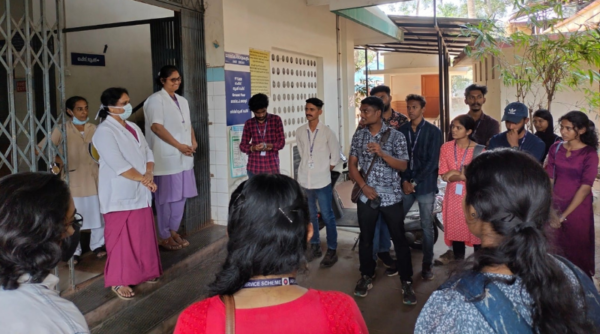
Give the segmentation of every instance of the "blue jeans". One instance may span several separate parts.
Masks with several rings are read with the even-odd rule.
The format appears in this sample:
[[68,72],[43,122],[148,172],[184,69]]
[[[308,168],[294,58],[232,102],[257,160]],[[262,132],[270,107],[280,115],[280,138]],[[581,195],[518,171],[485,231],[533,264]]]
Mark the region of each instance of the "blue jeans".
[[310,219],[313,225],[314,233],[310,241],[311,244],[319,244],[320,242],[317,203],[318,202],[322,217],[326,225],[327,241],[328,249],[337,250],[337,232],[336,221],[332,206],[332,200],[333,196],[331,183],[325,187],[320,189],[304,189],[306,193],[307,197],[310,215]]
[[377,253],[389,252],[391,245],[391,236],[387,225],[383,219],[382,214],[379,214],[375,230],[375,235],[373,243],[373,256],[376,261],[377,259]]
[[423,230],[423,266],[431,266],[433,262],[434,231],[433,212],[435,197],[435,192],[423,195],[416,195],[415,193],[407,195],[403,193],[403,205],[405,213],[408,214],[408,212],[416,200],[419,204],[419,213],[421,222],[421,226]]

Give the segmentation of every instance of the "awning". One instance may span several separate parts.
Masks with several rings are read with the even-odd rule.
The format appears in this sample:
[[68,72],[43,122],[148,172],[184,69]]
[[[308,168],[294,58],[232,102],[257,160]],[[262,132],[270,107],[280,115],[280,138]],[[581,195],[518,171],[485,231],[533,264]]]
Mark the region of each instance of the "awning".
[[389,17],[398,27],[403,33],[404,39],[398,42],[379,44],[368,44],[355,46],[356,49],[363,49],[367,48],[374,51],[411,53],[430,54],[439,54],[439,50],[438,35],[441,34],[443,42],[450,56],[458,56],[470,42],[472,38],[459,36],[463,27],[467,24],[478,24],[481,20],[477,19],[434,17],[421,17],[390,15]]

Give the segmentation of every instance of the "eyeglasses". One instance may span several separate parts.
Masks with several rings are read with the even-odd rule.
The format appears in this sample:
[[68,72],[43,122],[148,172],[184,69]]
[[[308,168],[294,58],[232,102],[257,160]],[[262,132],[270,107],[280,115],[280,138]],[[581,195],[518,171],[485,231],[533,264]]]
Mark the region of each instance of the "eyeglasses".
[[182,81],[182,78],[180,77],[176,78],[172,78],[168,80],[171,81],[173,83],[177,83]]
[[75,213],[73,218],[71,222],[67,224],[66,225],[67,228],[73,225],[76,225],[80,227],[83,225],[83,218],[79,213]]

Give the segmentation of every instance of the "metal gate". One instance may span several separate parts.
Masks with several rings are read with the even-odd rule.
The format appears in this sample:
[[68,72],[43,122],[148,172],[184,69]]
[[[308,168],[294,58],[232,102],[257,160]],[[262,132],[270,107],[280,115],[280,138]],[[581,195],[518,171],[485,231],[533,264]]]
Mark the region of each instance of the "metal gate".
[[6,81],[0,80],[0,176],[21,172],[44,170],[59,156],[66,165],[66,145],[63,139],[57,146],[49,140],[38,150],[37,145],[42,138],[47,137],[56,128],[64,133],[65,115],[56,112],[64,102],[64,56],[62,27],[63,17],[63,0],[56,0],[54,8],[47,8],[46,1],[2,0],[0,4],[0,76],[5,76]]

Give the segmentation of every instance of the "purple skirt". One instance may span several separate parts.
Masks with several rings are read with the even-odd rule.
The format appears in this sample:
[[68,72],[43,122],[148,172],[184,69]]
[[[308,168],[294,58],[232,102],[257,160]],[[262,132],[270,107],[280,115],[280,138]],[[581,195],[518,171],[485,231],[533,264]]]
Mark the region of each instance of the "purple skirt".
[[155,176],[154,181],[157,186],[157,190],[155,194],[155,203],[158,205],[162,205],[168,203],[181,201],[186,198],[194,197],[198,195],[195,177],[193,169],[185,171],[175,174],[169,175]]

